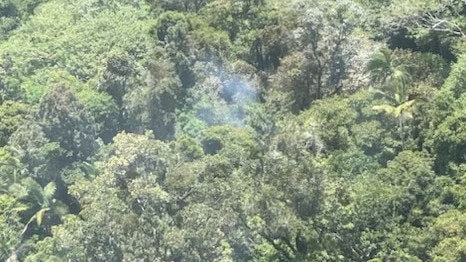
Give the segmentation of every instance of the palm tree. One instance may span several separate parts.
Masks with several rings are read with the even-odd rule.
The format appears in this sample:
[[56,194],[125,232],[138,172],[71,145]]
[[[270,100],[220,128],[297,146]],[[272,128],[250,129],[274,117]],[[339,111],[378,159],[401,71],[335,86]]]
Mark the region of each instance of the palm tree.
[[394,106],[389,104],[378,105],[373,107],[372,109],[382,111],[398,119],[399,123],[400,135],[401,139],[402,149],[404,149],[404,123],[409,120],[412,119],[412,111],[415,100],[408,100],[403,102],[402,102]]
[[378,90],[377,92],[381,94],[391,102],[390,104],[378,105],[373,107],[374,110],[382,111],[398,119],[399,125],[402,148],[404,148],[404,123],[412,118],[412,112],[415,100],[409,100],[407,93],[407,87],[409,79],[409,75],[405,69],[404,65],[395,66],[390,49],[383,48],[373,54],[366,66],[366,70],[371,74],[373,82],[380,85],[384,89],[388,89],[388,91],[382,91]]
[[37,227],[45,229],[46,233],[50,233],[50,226],[59,220],[64,215],[67,213],[67,206],[60,201],[54,198],[56,187],[55,183],[52,181],[43,187],[32,178],[29,177],[22,180],[21,183],[17,183],[10,186],[9,192],[19,200],[17,206],[14,210],[22,213],[29,218],[22,232],[23,235],[34,221]]
[[371,55],[370,59],[366,65],[366,70],[371,76],[373,83],[378,84],[382,87],[382,89],[388,88],[390,89],[394,88],[396,89],[400,88],[405,89],[406,86],[409,79],[409,74],[408,74],[404,65],[400,65],[396,66],[390,50],[386,48],[381,48],[380,50]]

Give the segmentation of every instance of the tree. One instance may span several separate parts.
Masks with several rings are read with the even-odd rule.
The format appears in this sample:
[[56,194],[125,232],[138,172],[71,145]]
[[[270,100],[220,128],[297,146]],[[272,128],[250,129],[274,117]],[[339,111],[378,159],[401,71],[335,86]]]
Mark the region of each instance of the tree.
[[[356,18],[349,14],[354,13],[359,13],[358,6],[346,2],[338,3],[334,5],[327,2],[321,2],[314,6],[302,16],[301,26],[297,28],[298,37],[297,41],[302,48],[304,56],[311,62],[307,66],[310,77],[310,83],[315,93],[315,98],[320,99],[324,96],[325,88],[331,89],[330,93],[334,93],[341,89],[341,82],[345,75],[346,62],[351,55],[351,50],[348,49],[348,37],[351,32],[358,22]],[[335,11],[331,13],[327,13],[322,10],[334,9]]]
[[58,85],[50,90],[41,100],[36,114],[34,117],[41,127],[46,136],[50,141],[59,143],[60,147],[65,151],[71,161],[80,160],[84,160],[93,155],[96,149],[96,126],[94,120],[85,109],[76,96],[75,92],[62,85]]
[[431,251],[431,257],[432,261],[464,260],[466,255],[465,243],[463,239],[464,235],[464,231],[460,230],[465,224],[464,213],[455,209],[447,212],[437,217],[432,225],[431,231],[433,229],[436,244]]
[[[96,261],[112,261],[165,258],[172,261],[174,254],[166,253],[169,248],[163,241],[166,232],[170,227],[172,220],[166,212],[169,205],[169,196],[160,186],[166,176],[173,156],[169,153],[170,149],[165,143],[153,139],[153,135],[149,132],[143,135],[121,133],[114,137],[114,143],[101,152],[102,158],[96,165],[100,174],[94,178],[81,178],[70,187],[70,191],[79,201],[82,207],[79,217],[69,217],[64,224],[54,230],[57,234],[52,249],[47,251],[59,256],[63,259],[74,258],[91,258]],[[67,236],[76,236],[72,239]]]
[[174,65],[177,74],[182,84],[185,89],[192,87],[195,82],[192,70],[193,60],[193,50],[189,40],[189,34],[192,29],[191,16],[178,12],[169,11],[162,14],[158,17],[154,31],[156,39],[158,39],[160,45],[164,50],[168,56],[168,58]]
[[125,129],[132,132],[142,133],[146,130],[151,130],[158,139],[167,140],[173,137],[176,118],[175,111],[178,107],[176,98],[182,96],[180,80],[176,75],[170,63],[167,61],[161,64],[149,63],[146,73],[146,82],[139,87],[128,92],[123,98],[123,111],[126,115],[124,119],[126,128]]
[[0,120],[1,118],[0,127],[0,147],[5,146],[8,140],[11,135],[21,124],[24,118],[28,111],[26,104],[19,102],[12,101],[8,100],[3,102],[0,106]]
[[[367,69],[370,73],[374,82],[380,85],[384,89],[388,89],[388,91],[379,92],[391,101],[393,105],[387,104],[374,106],[372,109],[382,111],[398,119],[402,150],[404,147],[404,123],[408,120],[412,119],[412,111],[415,100],[409,100],[407,91],[408,75],[403,65],[395,66],[390,50],[384,48],[373,54],[373,55],[367,64]],[[389,95],[386,94],[390,91]]]
[[[343,80],[348,76],[348,63],[356,52],[349,39],[352,31],[358,23],[358,19],[353,14],[360,12],[357,5],[347,2],[332,3],[323,1],[318,1],[304,5],[293,1],[289,4],[297,17],[297,25],[289,39],[293,44],[289,53],[283,56],[274,79],[272,86],[279,90],[291,93],[295,99],[294,111],[298,112],[308,108],[313,100],[341,92]],[[324,10],[334,10],[329,12]]]
[[466,56],[456,56],[466,50],[462,39],[466,29],[464,0],[340,0],[336,1],[266,0],[74,0],[0,0],[0,55],[0,259],[31,262],[48,261],[257,261],[452,261],[465,259],[464,211],[466,207],[466,117]]
[[349,132],[353,123],[356,119],[358,115],[354,109],[349,107],[349,100],[337,96],[328,99],[316,102],[312,108],[300,115],[303,123],[310,129],[309,132],[314,132],[323,143],[324,148],[331,151],[348,148],[352,145],[351,137]]
[[354,252],[348,253],[356,260],[367,260],[374,259],[374,261],[393,259],[397,260],[410,258],[414,261],[427,261],[430,246],[429,237],[426,233],[431,221],[436,214],[432,211],[432,200],[436,198],[437,194],[434,189],[435,177],[432,168],[433,163],[430,157],[418,152],[404,151],[387,163],[387,168],[379,169],[377,175],[371,174],[365,174],[352,181],[349,191],[354,194],[348,207],[352,226],[353,234],[358,235],[350,248]]
[[65,154],[57,142],[50,142],[41,128],[36,122],[29,119],[27,119],[10,138],[10,144],[18,152],[18,156],[21,162],[22,169],[20,171],[21,175],[32,177],[44,185],[57,178],[59,171],[66,163],[64,156]]
[[432,102],[428,104],[428,113],[424,124],[430,128],[423,129],[422,135],[425,141],[423,146],[436,155],[436,171],[441,174],[445,174],[452,171],[449,163],[456,165],[463,162],[464,154],[461,144],[463,139],[463,121],[464,101],[465,97],[464,92],[464,85],[466,78],[466,72],[463,67],[466,61],[466,56],[463,55],[459,57],[458,62],[452,66],[450,73],[442,87],[443,87],[436,95]]
[[[51,233],[51,226],[60,222],[60,218],[67,213],[67,208],[65,204],[54,198],[56,189],[56,186],[54,182],[49,183],[43,187],[37,182],[31,178],[25,178],[19,183],[11,184],[9,191],[12,196],[16,197],[18,204],[14,209],[22,213],[22,217],[26,219],[26,224],[21,234],[26,236],[34,234],[32,232],[39,234],[40,237],[45,237]],[[36,228],[32,230],[31,223],[35,222]]]
[[406,65],[400,64],[391,53],[393,52],[386,48],[382,48],[376,52],[372,54],[369,60],[366,65],[366,70],[371,75],[373,83],[379,85],[383,89],[387,89],[399,92],[402,97],[406,95],[406,86],[409,79],[409,75],[406,69]]
[[0,150],[0,192],[4,193],[8,193],[8,187],[13,184],[21,180],[23,174],[21,172],[23,167],[21,162],[21,158],[19,152],[10,147],[10,148],[6,147],[2,147]]
[[410,100],[400,103],[398,102],[397,106],[388,105],[390,104],[378,105],[373,107],[374,110],[383,111],[388,114],[398,119],[399,123],[400,136],[401,140],[401,146],[403,150],[405,145],[404,123],[409,120],[413,117],[411,113],[413,109],[413,107],[415,100]]
[[463,123],[465,109],[461,107],[455,108],[454,112],[443,120],[431,134],[432,134],[431,140],[426,143],[429,147],[432,146],[432,148],[436,154],[437,158],[437,170],[443,173],[446,172],[451,171],[449,165],[461,164],[466,157],[466,153],[461,145],[465,139],[465,127]]
[[4,1],[0,2],[0,21],[2,22],[2,26],[0,28],[0,32],[1,38],[2,38],[8,34],[8,32],[16,28],[19,24],[20,20],[20,16],[19,11],[16,5],[10,1]]
[[0,259],[4,260],[6,261],[8,257],[14,253],[15,248],[20,244],[21,240],[21,233],[22,225],[19,221],[19,217],[17,216],[17,212],[13,211],[15,204],[16,200],[12,197],[6,194],[1,194],[0,197],[0,227],[2,234],[0,234]]

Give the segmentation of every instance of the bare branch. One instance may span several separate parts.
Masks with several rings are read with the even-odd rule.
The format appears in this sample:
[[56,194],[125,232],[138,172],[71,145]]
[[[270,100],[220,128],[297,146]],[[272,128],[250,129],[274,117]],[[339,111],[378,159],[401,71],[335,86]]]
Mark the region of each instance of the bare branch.
[[436,14],[432,12],[428,12],[423,15],[419,17],[414,21],[417,26],[431,31],[448,33],[462,37],[465,37],[463,30],[458,24],[453,21],[446,18],[441,18],[440,15]]

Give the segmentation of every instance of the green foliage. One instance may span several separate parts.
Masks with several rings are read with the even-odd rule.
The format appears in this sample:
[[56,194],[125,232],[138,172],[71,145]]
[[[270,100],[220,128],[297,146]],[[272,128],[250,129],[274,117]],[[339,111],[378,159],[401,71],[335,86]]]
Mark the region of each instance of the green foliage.
[[76,94],[76,95],[83,106],[85,111],[90,112],[88,117],[92,117],[94,119],[96,126],[96,132],[98,137],[102,138],[105,142],[109,142],[114,135],[118,131],[119,114],[117,106],[112,98],[108,94],[96,92],[95,90],[89,89],[85,89]]
[[466,207],[465,122],[465,8],[464,1],[346,0],[342,1],[212,0],[101,1],[97,0],[0,0],[0,261],[404,261],[465,261],[464,211]]
[[15,5],[10,1],[3,1],[1,2],[0,3],[0,22],[1,20],[0,34],[3,38],[4,35],[7,35],[8,32],[14,29],[18,26],[20,21],[19,16],[19,11],[16,5]]
[[454,98],[458,98],[463,92],[464,83],[466,80],[466,73],[463,65],[466,63],[466,55],[461,55],[458,60],[458,62],[453,65],[449,76],[445,82],[444,86],[446,91],[450,92],[453,96]]
[[[205,131],[200,138],[203,148],[205,154],[213,155],[219,153],[219,151],[231,150],[233,152],[237,152],[237,150],[243,150],[247,152],[251,152],[254,147],[254,142],[250,134],[244,130],[236,129],[229,126],[213,126]],[[236,147],[233,149],[227,148],[229,147]]]
[[157,138],[166,140],[171,138],[174,134],[174,128],[176,119],[175,110],[177,105],[176,97],[177,97],[181,83],[169,66],[163,65],[150,64],[146,78],[146,84],[127,93],[123,100],[124,110],[125,108],[127,130],[134,132],[141,133],[145,130],[152,130]]
[[445,82],[444,87],[438,94],[432,104],[428,120],[431,128],[424,131],[426,139],[426,146],[434,151],[437,157],[437,171],[443,173],[447,172],[449,163],[453,164],[457,164],[461,163],[463,156],[462,150],[458,143],[462,140],[462,113],[464,109],[464,95],[462,89],[462,82],[465,75],[461,66],[464,62],[464,58],[460,57],[457,63],[452,66],[452,70],[449,76]]
[[198,159],[203,156],[204,153],[201,144],[196,140],[188,136],[184,135],[185,136],[181,136],[174,141],[172,145],[173,150],[178,153],[189,161],[190,160]]
[[11,254],[14,249],[19,245],[21,241],[20,228],[21,226],[18,220],[17,213],[12,210],[15,205],[15,199],[10,196],[2,194],[0,197],[0,226],[2,234],[0,236],[0,259],[6,260]]
[[70,156],[76,159],[85,159],[92,155],[96,147],[95,143],[96,133],[96,129],[94,119],[84,110],[84,106],[78,100],[74,92],[64,86],[60,85],[53,88],[41,99],[37,113],[36,118],[46,136],[50,141],[59,143],[61,148]]
[[412,114],[415,100],[408,97],[408,92],[409,76],[403,64],[395,66],[392,56],[391,51],[387,49],[382,49],[375,53],[374,53],[368,63],[366,68],[371,75],[375,83],[379,85],[385,91],[378,91],[392,103],[373,106],[373,110],[382,111],[398,119],[402,150],[405,146],[404,142],[405,138],[404,123],[413,118]]
[[409,72],[412,84],[425,83],[438,87],[442,85],[448,76],[450,68],[448,64],[440,55],[432,53],[422,53],[412,52],[405,50],[395,50],[394,53],[399,63],[405,62],[405,70]]
[[27,19],[29,15],[33,13],[35,8],[41,3],[45,1],[42,0],[2,0],[0,3],[0,40],[6,39],[11,31],[19,27],[22,22]]
[[[25,178],[18,183],[12,184],[9,189],[11,195],[15,197],[18,201],[18,203],[14,209],[21,212],[22,220],[26,222],[23,230],[20,234],[33,234],[30,232],[39,232],[43,235],[46,235],[50,233],[50,226],[60,222],[60,216],[67,214],[67,208],[65,204],[54,198],[56,190],[56,186],[54,182],[49,183],[43,187],[32,178]],[[36,228],[31,230],[33,221]],[[41,233],[41,229],[45,230]]]
[[27,114],[28,110],[27,106],[21,102],[9,101],[4,101],[0,106],[0,120],[1,118],[0,127],[0,146],[4,146],[7,143],[8,139],[21,124]]
[[464,214],[457,210],[452,210],[448,212],[439,216],[433,225],[432,229],[440,241],[438,241],[432,251],[432,261],[443,261],[456,260],[461,261],[465,255],[464,242],[462,239],[464,234],[462,229],[461,229],[464,225]]
[[349,107],[348,100],[336,97],[325,100],[316,102],[313,108],[299,116],[304,118],[303,122],[319,135],[323,142],[325,147],[329,150],[333,150],[344,149],[351,145],[351,140],[349,130],[352,123],[356,120],[357,114],[355,110]]

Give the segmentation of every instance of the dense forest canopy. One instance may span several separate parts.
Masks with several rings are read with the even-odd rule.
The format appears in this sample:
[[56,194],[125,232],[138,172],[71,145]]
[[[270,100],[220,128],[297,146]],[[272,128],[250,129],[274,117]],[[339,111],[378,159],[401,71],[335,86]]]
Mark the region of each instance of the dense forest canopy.
[[466,1],[462,0],[72,0],[0,0],[0,261],[153,261],[168,262],[191,261],[466,261]]

